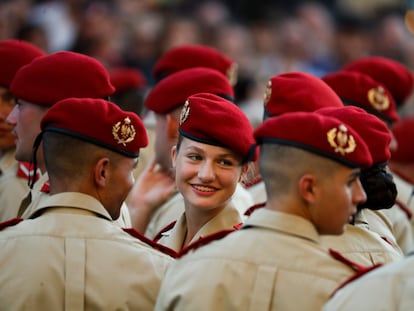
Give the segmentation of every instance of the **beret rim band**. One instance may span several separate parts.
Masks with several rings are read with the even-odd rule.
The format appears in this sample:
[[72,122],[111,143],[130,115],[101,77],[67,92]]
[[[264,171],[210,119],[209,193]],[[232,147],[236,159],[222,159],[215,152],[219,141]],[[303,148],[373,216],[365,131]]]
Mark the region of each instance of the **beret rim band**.
[[303,149],[307,151],[330,159],[340,163],[348,167],[354,168],[358,168],[362,166],[352,161],[344,159],[344,158],[337,157],[334,155],[328,152],[324,151],[312,146],[302,143],[286,139],[272,138],[261,138],[259,139],[258,140],[258,145],[261,145],[266,143],[271,144],[278,144],[295,147],[301,149]]
[[47,132],[51,132],[58,133],[73,137],[93,144],[110,150],[120,154],[131,158],[135,158],[139,157],[139,153],[134,153],[118,149],[112,145],[106,144],[100,141],[89,136],[85,135],[72,131],[56,127],[50,126],[49,127],[45,127],[42,132],[44,133]]

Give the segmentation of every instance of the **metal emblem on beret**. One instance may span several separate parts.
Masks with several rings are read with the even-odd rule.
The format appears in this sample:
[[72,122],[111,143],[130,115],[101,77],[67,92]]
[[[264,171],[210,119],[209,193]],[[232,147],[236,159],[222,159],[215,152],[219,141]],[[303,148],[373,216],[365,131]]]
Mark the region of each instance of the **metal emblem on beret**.
[[331,147],[333,147],[335,151],[336,152],[341,153],[339,154],[344,155],[348,153],[352,153],[356,148],[356,144],[355,140],[353,136],[348,134],[348,130],[345,125],[341,124],[337,128],[333,128],[327,132],[327,139]]
[[272,90],[272,84],[271,80],[269,80],[266,87],[264,95],[264,105],[266,105],[269,101],[271,96]]
[[236,85],[238,78],[238,66],[236,63],[232,63],[230,67],[228,68],[226,72],[226,76],[232,86]]
[[184,105],[181,111],[180,116],[180,125],[182,125],[188,118],[190,111],[190,104],[188,100],[187,100]]
[[379,86],[369,90],[367,94],[369,102],[375,109],[380,111],[388,109],[390,105],[390,101],[383,87]]
[[136,133],[134,126],[131,123],[131,121],[127,116],[122,122],[120,121],[115,124],[112,129],[112,133],[114,138],[117,142],[118,144],[122,144],[124,147],[128,143],[133,141],[135,137]]

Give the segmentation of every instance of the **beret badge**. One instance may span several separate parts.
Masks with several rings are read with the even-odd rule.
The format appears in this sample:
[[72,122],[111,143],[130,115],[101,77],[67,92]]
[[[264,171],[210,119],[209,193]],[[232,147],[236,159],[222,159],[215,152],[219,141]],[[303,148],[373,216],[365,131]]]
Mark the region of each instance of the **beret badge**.
[[188,118],[190,111],[189,101],[187,100],[184,105],[181,111],[180,116],[180,125],[182,125]]
[[356,147],[356,143],[354,138],[352,135],[348,135],[348,130],[345,125],[342,124],[337,127],[330,129],[327,134],[327,138],[328,142],[332,148],[334,148],[335,152],[339,152],[342,156],[348,153],[352,153],[355,149]]
[[380,111],[385,110],[387,110],[390,106],[390,101],[388,97],[385,92],[384,88],[380,86],[379,86],[369,90],[367,94],[369,102],[375,109]]
[[133,141],[135,137],[136,133],[134,126],[131,123],[131,121],[127,116],[122,122],[120,121],[115,124],[112,129],[112,133],[114,138],[117,142],[118,144],[122,144],[124,147],[128,143]]
[[264,104],[266,105],[269,101],[271,97],[272,89],[272,84],[271,80],[269,80],[266,87],[264,95]]

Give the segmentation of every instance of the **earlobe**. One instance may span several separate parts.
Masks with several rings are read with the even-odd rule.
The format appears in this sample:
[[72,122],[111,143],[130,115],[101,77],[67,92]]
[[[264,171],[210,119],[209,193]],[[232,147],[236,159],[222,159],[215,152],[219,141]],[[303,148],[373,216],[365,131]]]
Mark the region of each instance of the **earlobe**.
[[298,182],[299,186],[299,192],[304,201],[308,202],[309,203],[314,203],[315,201],[315,185],[316,185],[315,181],[316,181],[314,176],[309,174],[306,174],[301,177]]
[[171,148],[171,152],[172,166],[175,167],[176,161],[177,151],[177,147],[176,145]]
[[109,162],[110,162],[108,158],[102,158],[95,164],[94,171],[95,183],[101,187],[103,187],[106,185],[109,171],[108,170]]

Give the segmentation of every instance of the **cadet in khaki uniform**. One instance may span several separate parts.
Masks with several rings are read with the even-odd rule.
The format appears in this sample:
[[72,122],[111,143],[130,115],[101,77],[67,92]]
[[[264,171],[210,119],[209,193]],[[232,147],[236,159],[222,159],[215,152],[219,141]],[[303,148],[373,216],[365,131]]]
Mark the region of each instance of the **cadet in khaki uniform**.
[[[133,223],[133,227],[142,232],[148,237],[152,239],[166,226],[180,217],[184,210],[184,203],[182,195],[177,193],[171,159],[171,149],[177,144],[180,113],[187,98],[194,94],[204,92],[214,94],[229,100],[233,100],[234,92],[232,87],[224,75],[215,69],[199,67],[182,70],[170,75],[159,82],[150,92],[145,101],[145,106],[156,114],[156,122],[154,147],[155,157],[152,163],[140,175],[129,196],[128,205]],[[239,210],[241,215],[253,204],[251,197],[239,183],[234,194],[231,204]]]
[[184,199],[185,212],[180,216],[171,229],[163,233],[158,242],[178,252],[184,248],[188,248],[195,242],[205,237],[224,230],[233,230],[238,228],[242,222],[241,216],[236,208],[230,204],[233,195],[243,172],[247,171],[247,163],[255,158],[255,144],[252,125],[242,110],[231,102],[213,94],[205,93],[199,93],[189,97],[183,107],[180,119],[178,143],[172,151],[173,164],[177,186]]
[[351,267],[334,259],[320,243],[320,234],[342,234],[345,225],[356,211],[356,206],[364,201],[366,197],[358,178],[361,167],[369,167],[372,163],[367,146],[362,139],[352,128],[335,118],[321,115],[311,112],[293,112],[265,120],[255,131],[255,136],[260,148],[259,168],[266,186],[267,202],[265,207],[254,212],[247,220],[242,228],[179,259],[170,267],[162,283],[155,310],[320,310],[333,290],[343,281],[355,273]]
[[12,126],[6,123],[6,119],[9,114],[15,105],[15,101],[9,89],[12,80],[18,69],[30,62],[35,58],[45,54],[43,51],[30,43],[13,39],[0,41],[0,67],[2,71],[0,78],[0,126],[1,130],[0,137],[0,222],[17,216],[20,202],[29,191],[27,177],[30,170],[29,164],[21,162],[19,164],[15,159],[15,138],[12,132]]
[[[16,159],[20,161],[34,162],[36,160],[36,165],[41,171],[42,175],[38,181],[33,185],[34,180],[32,178],[32,190],[22,203],[18,215],[27,218],[32,216],[32,211],[47,191],[44,184],[48,179],[41,150],[36,159],[32,158],[32,150],[35,139],[39,132],[40,120],[49,108],[58,101],[66,98],[77,97],[106,98],[112,94],[115,90],[110,81],[109,74],[100,62],[91,57],[73,52],[62,51],[37,58],[29,64],[18,70],[11,84],[10,89],[12,93],[16,98],[17,104],[7,118],[7,122],[14,126],[14,132],[16,136]],[[119,220],[120,225],[130,228],[130,220],[127,207],[123,206],[121,216]],[[41,192],[43,188],[45,192]]]
[[153,309],[163,274],[173,259],[131,236],[111,221],[119,217],[121,205],[133,184],[133,169],[137,166],[139,149],[147,145],[147,137],[143,123],[135,113],[123,111],[113,103],[100,99],[82,99],[73,98],[60,101],[51,107],[41,121],[45,164],[49,175],[50,195],[34,208],[32,218],[0,231],[0,243],[2,251],[0,255],[0,310],[122,310],[149,310]]
[[[310,74],[302,72],[289,72],[278,75],[272,77],[268,80],[264,96],[264,111],[263,120],[274,116],[278,116],[288,112],[306,111],[310,112],[323,107],[342,107],[342,103],[334,91],[329,87],[319,78]],[[264,183],[259,174],[256,164],[253,170],[249,170],[248,175],[250,179],[244,178],[244,184],[246,188],[252,196],[255,204],[260,204],[266,201],[266,196]]]
[[[322,78],[341,98],[345,105],[358,106],[379,118],[391,129],[394,122],[399,119],[396,109],[396,102],[391,92],[387,89],[385,85],[372,78],[366,74],[356,71],[341,70],[327,75]],[[363,209],[360,216],[364,217],[368,223],[370,229],[377,232],[382,236],[386,237],[390,241],[395,241],[404,253],[408,253],[413,247],[413,235],[410,223],[404,211],[396,204],[390,208],[386,209],[382,208],[383,202],[379,199],[377,208],[373,204],[367,209]],[[376,174],[386,174],[388,169],[386,165],[381,166]],[[390,151],[394,150],[396,146],[396,141],[393,135],[390,145]],[[395,193],[397,189],[394,184],[387,190]]]
[[367,195],[367,201],[358,206],[358,212],[354,217],[352,224],[347,224],[346,229],[344,234],[339,236],[324,236],[321,243],[330,248],[334,248],[353,261],[366,266],[370,266],[392,262],[402,258],[403,254],[397,245],[391,244],[379,234],[369,229],[369,223],[361,224],[362,219],[361,210],[373,208],[374,210],[383,209],[387,209],[393,206],[396,196],[396,187],[392,180],[392,176],[386,170],[386,166],[391,154],[390,155],[389,145],[391,141],[391,133],[383,121],[373,115],[366,112],[360,108],[352,106],[338,108],[323,108],[315,112],[335,117],[345,122],[354,128],[366,142],[373,160],[373,164],[370,168],[362,169],[360,180]]
[[324,306],[323,311],[375,311],[384,310],[403,311],[413,310],[414,306],[414,297],[413,293],[414,283],[414,254],[410,253],[406,258],[379,268],[355,280],[337,292],[331,300]]

